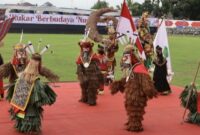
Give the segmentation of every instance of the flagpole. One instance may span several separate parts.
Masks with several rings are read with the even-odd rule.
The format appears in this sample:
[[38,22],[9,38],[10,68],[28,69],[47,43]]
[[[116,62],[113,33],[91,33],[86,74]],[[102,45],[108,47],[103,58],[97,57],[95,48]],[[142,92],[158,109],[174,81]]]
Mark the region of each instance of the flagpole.
[[[160,23],[159,22],[160,18],[158,21],[158,23],[159,23],[157,28],[156,35],[154,38],[154,41],[156,37],[159,29],[162,24],[164,20],[164,17],[161,17],[161,19],[162,19]],[[156,57],[155,49],[155,45],[153,43],[154,52],[153,59],[157,58]]]
[[158,21],[159,24],[158,25],[156,33],[157,36],[157,33],[161,25],[164,20],[164,16],[162,17],[161,18],[162,19],[160,23],[159,22],[159,21],[160,19]]
[[[158,31],[158,30],[163,22],[165,18],[164,17],[164,16],[160,18],[162,19],[161,22],[158,26],[157,33]],[[160,19],[159,18],[159,20],[160,20]]]
[[23,29],[22,29],[20,37],[20,39],[19,43],[22,43],[23,37]]
[[38,49],[37,47],[38,52],[39,52],[42,40],[41,37],[38,42]]

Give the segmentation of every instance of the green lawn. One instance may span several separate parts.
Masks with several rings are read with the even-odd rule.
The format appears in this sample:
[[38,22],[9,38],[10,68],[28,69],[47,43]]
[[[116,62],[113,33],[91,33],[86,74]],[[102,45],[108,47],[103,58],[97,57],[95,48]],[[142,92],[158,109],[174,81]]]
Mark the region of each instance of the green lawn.
[[[76,66],[75,61],[79,53],[79,48],[77,43],[82,37],[82,35],[78,35],[56,34],[24,34],[23,40],[24,44],[31,40],[37,51],[38,46],[38,42],[41,37],[42,41],[42,46],[49,44],[51,45],[49,51],[44,54],[43,59],[43,64],[51,69],[60,76],[60,81],[76,81]],[[200,59],[200,38],[198,37],[174,36],[169,38],[171,55],[172,59],[172,67],[175,73],[175,75],[172,84],[180,86],[183,86],[191,82],[196,71],[197,66]],[[5,44],[1,49],[1,53],[3,57],[5,62],[9,61],[13,53],[12,49],[13,45],[20,41],[19,40],[20,34],[8,34],[4,40]],[[120,46],[120,49],[117,54],[117,60],[118,62],[122,54],[122,50],[123,46]],[[120,78],[121,72],[118,65],[116,73],[116,78]],[[197,84],[200,83],[200,77],[198,77]],[[53,50],[54,54],[50,54],[51,50]]]

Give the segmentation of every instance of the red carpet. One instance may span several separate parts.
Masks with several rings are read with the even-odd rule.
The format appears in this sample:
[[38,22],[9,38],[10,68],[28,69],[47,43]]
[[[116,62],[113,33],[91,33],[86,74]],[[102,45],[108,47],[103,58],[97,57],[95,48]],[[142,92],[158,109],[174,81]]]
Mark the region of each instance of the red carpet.
[[[123,104],[124,100],[123,95],[119,93],[112,97],[107,89],[104,95],[98,97],[98,102],[97,106],[93,107],[83,104],[78,102],[80,95],[80,89],[78,83],[60,83],[55,85],[61,87],[53,87],[58,95],[57,101],[54,105],[49,107],[45,107],[44,116],[42,124],[42,133],[40,134],[47,135],[130,135],[134,134],[147,135],[195,135],[199,135],[200,127],[196,125],[185,123],[181,125],[181,122],[184,109],[180,106],[180,102],[178,98],[181,89],[177,87],[173,87],[173,93],[168,96],[160,96],[156,99],[150,100],[146,109],[146,112],[143,123],[144,127],[144,132],[139,133],[135,133],[127,132],[124,128],[124,124],[126,121],[126,113]],[[14,122],[10,120],[8,112],[9,104],[5,101],[0,101],[0,135],[18,135],[18,134],[13,127]]]

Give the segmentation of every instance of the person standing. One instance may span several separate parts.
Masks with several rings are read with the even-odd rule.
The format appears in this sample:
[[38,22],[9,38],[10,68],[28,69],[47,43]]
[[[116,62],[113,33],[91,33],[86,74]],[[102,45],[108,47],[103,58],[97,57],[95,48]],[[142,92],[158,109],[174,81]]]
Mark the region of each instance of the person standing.
[[[11,106],[10,110],[9,110],[11,118],[15,121],[15,127],[19,132],[24,133],[39,133],[41,130],[41,120],[43,112],[43,106],[46,105],[52,105],[56,100],[56,93],[48,86],[49,85],[44,83],[40,80],[39,75],[44,74],[43,72],[44,72],[42,68],[42,59],[40,54],[38,53],[33,54],[33,55],[25,69],[19,77],[14,84],[12,84],[8,90],[7,99],[10,102]],[[53,74],[49,69],[45,71],[47,73],[45,78],[56,81],[59,79],[57,75]]]
[[104,93],[104,87],[106,80],[106,79],[108,72],[107,62],[107,58],[105,54],[105,51],[104,46],[98,45],[97,56],[99,60],[99,64],[98,65],[101,72],[104,80],[102,82],[104,83],[100,84],[100,89],[99,87],[98,93],[99,95],[103,95]]
[[171,89],[167,80],[167,60],[163,57],[162,48],[158,45],[156,48],[156,52],[157,56],[155,60],[154,59],[153,64],[155,65],[154,74],[153,72],[153,77],[154,85],[158,92],[159,92],[163,95],[167,95],[171,93]]
[[128,131],[135,132],[139,132],[143,131],[143,126],[142,122],[144,119],[143,117],[145,113],[145,108],[147,105],[148,100],[153,98],[156,97],[157,93],[156,89],[154,87],[153,82],[145,66],[144,65],[136,55],[134,51],[133,45],[126,45],[124,54],[129,54],[130,57],[128,61],[132,66],[129,70],[129,74],[127,74],[126,78],[124,75],[120,80],[116,80],[111,84],[110,88],[112,96],[113,95],[120,91],[120,92],[125,94],[125,100],[124,104],[127,114],[128,120],[126,124],[126,128]]

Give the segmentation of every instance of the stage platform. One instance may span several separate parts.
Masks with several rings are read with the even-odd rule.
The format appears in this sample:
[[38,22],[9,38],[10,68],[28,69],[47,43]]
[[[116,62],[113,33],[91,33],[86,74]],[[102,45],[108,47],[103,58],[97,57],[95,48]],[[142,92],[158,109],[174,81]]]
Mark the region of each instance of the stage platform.
[[[98,95],[97,106],[89,106],[85,104],[78,102],[80,95],[80,88],[77,82],[73,83],[61,83],[51,84],[58,96],[55,104],[49,107],[50,106],[45,107],[44,116],[42,123],[42,135],[133,135],[137,134],[142,135],[200,135],[200,127],[196,125],[186,123],[182,124],[181,123],[184,110],[180,105],[179,95],[182,89],[183,88],[177,87],[172,87],[173,91],[171,95],[165,96],[160,96],[148,102],[148,106],[146,108],[146,112],[143,123],[144,127],[144,131],[140,133],[129,132],[125,130],[124,124],[127,118],[126,113],[124,107],[124,99],[122,94],[119,93],[113,97],[107,88],[104,95]],[[0,135],[20,135],[20,133],[17,133],[13,127],[14,122],[10,120],[8,112],[9,106],[10,106],[6,100],[0,102]]]

